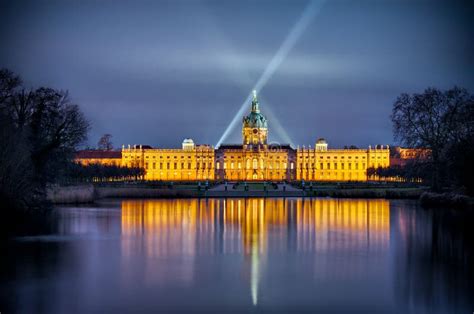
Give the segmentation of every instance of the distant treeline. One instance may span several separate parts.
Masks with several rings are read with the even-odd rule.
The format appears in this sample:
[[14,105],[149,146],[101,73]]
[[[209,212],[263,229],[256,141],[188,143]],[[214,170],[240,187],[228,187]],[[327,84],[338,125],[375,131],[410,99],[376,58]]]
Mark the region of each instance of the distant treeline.
[[391,165],[386,168],[371,168],[367,169],[367,175],[372,178],[377,178],[380,180],[390,180],[397,179],[402,182],[422,182],[426,184],[430,184],[431,182],[430,168],[428,160],[408,160],[403,166],[399,165]]
[[65,183],[101,182],[119,181],[130,180],[136,180],[143,179],[145,172],[143,168],[136,167],[132,168],[113,165],[105,165],[97,164],[83,165],[75,163],[70,163],[67,168],[61,181]]

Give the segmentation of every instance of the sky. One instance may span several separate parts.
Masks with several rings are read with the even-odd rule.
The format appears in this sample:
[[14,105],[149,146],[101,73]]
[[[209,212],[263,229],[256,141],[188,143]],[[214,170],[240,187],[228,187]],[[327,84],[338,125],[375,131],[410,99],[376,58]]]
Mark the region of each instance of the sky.
[[[193,138],[196,143],[216,145],[285,40],[308,8],[309,1],[286,0],[240,1],[144,1],[0,0],[0,67],[6,67],[20,75],[28,88],[47,86],[68,91],[72,101],[79,105],[92,125],[87,144],[94,147],[102,134],[111,133],[115,147],[130,144],[146,144],[158,147],[180,147],[183,138]],[[378,144],[394,144],[390,114],[393,102],[400,93],[422,92],[427,87],[446,89],[457,85],[474,91],[474,5],[466,1],[328,1],[316,1],[318,8],[284,57],[259,91],[260,109],[269,121],[269,141],[279,143],[290,143],[294,146],[313,145],[318,137],[326,138],[331,148],[352,145],[362,147]],[[241,115],[238,122],[222,143],[241,143]]]

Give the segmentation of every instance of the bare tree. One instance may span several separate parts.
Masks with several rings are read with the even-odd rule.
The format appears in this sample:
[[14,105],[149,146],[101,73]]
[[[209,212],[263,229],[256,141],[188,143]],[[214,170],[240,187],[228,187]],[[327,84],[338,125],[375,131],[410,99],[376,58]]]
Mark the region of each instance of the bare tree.
[[474,128],[472,119],[466,113],[472,111],[473,101],[474,97],[468,93],[466,89],[455,87],[444,92],[434,88],[426,89],[422,94],[401,94],[394,103],[391,117],[393,124],[394,137],[403,144],[410,147],[421,148],[427,148],[431,150],[432,175],[432,185],[435,190],[439,190],[441,186],[442,173],[445,169],[447,157],[449,159],[449,150],[452,145],[461,141],[471,135]]
[[19,76],[10,71],[10,70],[2,68],[1,70],[0,68],[0,106],[4,106],[7,100],[9,100],[14,94],[16,89],[20,86],[22,82]]
[[0,70],[0,144],[2,148],[0,155],[0,198],[9,200],[17,205],[23,200],[27,203],[35,198],[35,196],[43,194],[46,183],[56,180],[60,172],[64,170],[66,165],[71,159],[73,153],[76,149],[86,138],[89,125],[87,121],[77,105],[71,102],[68,98],[67,92],[59,91],[49,88],[41,88],[29,91],[22,89],[20,78],[8,70]]
[[99,150],[104,150],[108,151],[113,150],[113,144],[111,140],[112,136],[111,134],[104,134],[99,140],[97,145]]
[[41,88],[35,91],[35,101],[30,120],[30,141],[32,145],[32,157],[37,173],[42,181],[48,181],[48,177],[54,176],[57,173],[55,164],[66,161],[68,158],[87,137],[87,133],[89,129],[89,124],[77,105],[69,101],[67,92],[58,91],[50,88]]

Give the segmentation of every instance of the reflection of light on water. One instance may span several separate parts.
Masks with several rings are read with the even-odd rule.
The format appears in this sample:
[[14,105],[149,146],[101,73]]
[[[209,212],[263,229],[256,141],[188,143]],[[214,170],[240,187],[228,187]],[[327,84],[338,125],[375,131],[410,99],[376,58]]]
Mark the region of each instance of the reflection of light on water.
[[[245,284],[250,290],[251,303],[255,306],[262,303],[262,284],[265,279],[268,252],[285,252],[289,251],[321,253],[318,259],[319,264],[324,263],[324,256],[351,252],[364,253],[386,253],[389,247],[390,231],[389,202],[385,200],[347,200],[325,199],[270,199],[219,199],[135,200],[122,202],[122,263],[124,279],[143,276],[143,282],[155,284],[169,282],[191,285],[196,277],[196,263],[200,261],[200,256],[226,254],[239,254],[244,257],[241,269],[244,274]],[[340,259],[341,269],[337,274],[349,277],[357,274],[357,265],[353,265],[345,259]],[[173,268],[160,267],[159,261],[164,258],[173,261]],[[313,271],[319,276],[326,276],[322,268],[314,267]]]
[[257,305],[258,299],[258,293],[259,271],[259,257],[258,246],[254,245],[252,249],[251,273],[251,289],[252,299],[253,305]]

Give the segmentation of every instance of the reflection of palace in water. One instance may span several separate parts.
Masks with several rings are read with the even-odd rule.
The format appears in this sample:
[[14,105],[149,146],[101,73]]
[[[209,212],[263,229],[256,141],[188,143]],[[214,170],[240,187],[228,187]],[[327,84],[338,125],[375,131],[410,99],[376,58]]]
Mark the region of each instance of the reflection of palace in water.
[[[217,251],[223,253],[250,253],[254,245],[258,244],[260,253],[265,252],[269,244],[271,250],[278,250],[282,244],[285,250],[290,248],[296,251],[309,251],[347,249],[339,246],[337,239],[339,233],[352,239],[351,247],[361,246],[374,248],[383,247],[387,244],[389,233],[389,202],[385,200],[348,200],[326,199],[185,199],[163,200],[131,200],[122,202],[122,233],[128,235],[150,236],[151,243],[148,254],[168,254],[180,249],[180,253],[194,253],[198,250]],[[271,244],[267,243],[266,234],[272,231],[281,240]],[[206,242],[199,241],[201,247],[196,247],[198,238],[209,237]]]
[[[250,282],[252,301],[257,305],[259,279],[271,253],[282,251],[331,253],[366,250],[373,252],[388,250],[390,230],[389,202],[384,200],[297,199],[202,199],[144,200],[122,201],[122,253],[124,257],[131,256],[139,250],[150,258],[163,258],[175,256],[184,256],[184,272],[180,274],[184,282],[191,281],[194,275],[193,259],[202,254],[240,254],[244,256],[243,272]],[[136,236],[142,240],[137,241]]]

